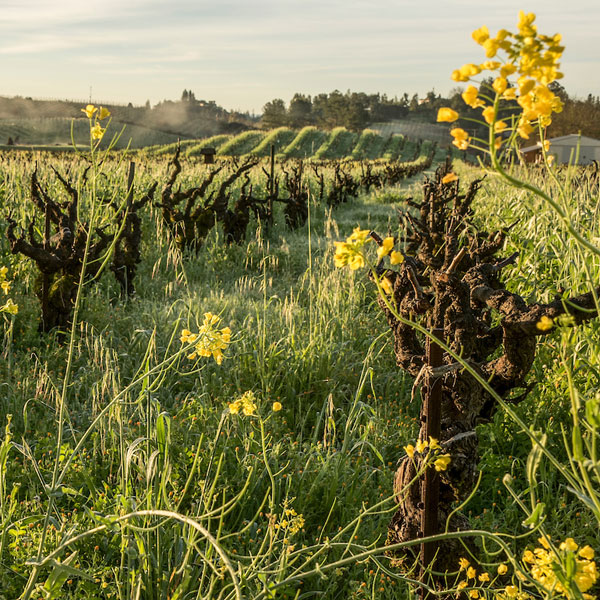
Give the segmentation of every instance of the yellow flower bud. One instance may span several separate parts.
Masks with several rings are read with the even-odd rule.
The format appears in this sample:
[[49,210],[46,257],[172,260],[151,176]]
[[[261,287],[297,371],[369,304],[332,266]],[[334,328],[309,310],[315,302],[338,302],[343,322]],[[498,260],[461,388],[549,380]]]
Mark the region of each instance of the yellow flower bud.
[[456,121],[459,117],[458,113],[452,109],[447,107],[443,107],[438,110],[437,121],[440,122],[452,122]]

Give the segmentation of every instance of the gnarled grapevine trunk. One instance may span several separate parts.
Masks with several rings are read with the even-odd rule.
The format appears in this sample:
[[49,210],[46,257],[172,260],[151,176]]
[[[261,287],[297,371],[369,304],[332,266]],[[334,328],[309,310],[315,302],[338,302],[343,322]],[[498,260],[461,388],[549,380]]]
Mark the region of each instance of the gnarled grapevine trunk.
[[[398,319],[381,299],[380,303],[394,336],[397,365],[418,379],[416,384],[426,379],[425,394],[435,381],[440,386],[440,441],[444,451],[450,453],[451,461],[447,470],[439,473],[439,524],[442,532],[455,503],[464,500],[474,488],[478,464],[476,425],[489,420],[497,409],[497,401],[448,352],[441,353],[441,366],[432,370],[428,365],[424,338],[411,326],[402,320],[418,321],[430,331],[437,330],[443,342],[487,381],[496,394],[504,398],[515,388],[525,388],[518,401],[530,390],[525,379],[533,364],[538,337],[549,332],[536,327],[543,317],[554,319],[568,311],[577,323],[596,316],[593,292],[576,297],[558,298],[549,304],[528,303],[520,296],[507,290],[502,281],[503,270],[515,262],[516,256],[499,257],[508,230],[487,233],[477,230],[471,221],[473,201],[482,180],[473,181],[465,194],[460,194],[458,182],[443,183],[442,178],[450,170],[447,166],[437,170],[434,180],[425,180],[423,202],[408,201],[413,211],[401,215],[406,225],[405,260],[398,268],[387,268],[381,261],[377,269],[390,280],[393,290],[391,298],[402,319]],[[421,538],[424,506],[423,480],[406,490],[422,460],[416,453],[414,459],[404,456],[396,472],[394,489],[397,495],[398,507],[389,525],[388,543],[404,542]],[[465,554],[460,540],[450,539],[440,543],[434,567],[436,571],[456,571],[458,558]],[[449,520],[450,531],[466,529],[469,523],[457,513]],[[421,410],[421,428],[419,439],[427,440],[427,416]],[[415,545],[411,563],[418,551]]]

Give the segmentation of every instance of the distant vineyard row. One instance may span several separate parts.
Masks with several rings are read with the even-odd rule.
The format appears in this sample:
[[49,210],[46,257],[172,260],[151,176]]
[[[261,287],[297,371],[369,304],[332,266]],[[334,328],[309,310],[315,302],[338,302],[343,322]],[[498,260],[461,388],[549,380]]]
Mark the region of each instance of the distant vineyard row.
[[[219,135],[201,140],[185,140],[180,143],[182,154],[189,156],[200,156],[203,149],[209,147],[214,148],[218,156],[251,156],[264,157],[269,155],[272,145],[278,159],[295,158],[335,159],[350,158],[355,160],[372,159],[400,160],[405,161],[413,160],[419,152],[428,152],[432,142],[418,142],[410,140],[399,134],[384,137],[372,130],[367,129],[360,133],[355,133],[340,127],[329,132],[321,131],[311,125],[298,131],[283,127],[268,131],[247,131],[235,136],[231,135]],[[151,156],[174,154],[178,143],[171,144],[150,146],[139,151]]]

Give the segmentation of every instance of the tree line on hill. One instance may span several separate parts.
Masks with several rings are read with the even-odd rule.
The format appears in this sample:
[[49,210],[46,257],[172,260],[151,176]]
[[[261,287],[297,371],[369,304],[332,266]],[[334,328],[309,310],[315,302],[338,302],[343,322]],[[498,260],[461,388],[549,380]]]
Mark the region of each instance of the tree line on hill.
[[[416,93],[411,98],[407,93],[391,98],[384,94],[370,94],[348,91],[344,93],[337,90],[312,96],[296,93],[288,104],[278,98],[266,103],[261,116],[224,109],[214,101],[197,99],[193,91],[185,89],[179,100],[164,100],[151,107],[149,100],[144,106],[122,105],[107,105],[116,122],[138,125],[179,136],[183,139],[208,137],[223,133],[233,134],[259,126],[268,129],[284,126],[298,129],[309,124],[325,130],[341,126],[353,131],[359,131],[374,123],[406,119],[434,123],[440,106],[450,106],[466,117],[481,119],[481,110],[467,107],[461,97],[462,88],[454,88],[446,98],[432,90],[421,99]],[[590,95],[584,99],[570,97],[562,86],[555,82],[552,90],[560,96],[564,104],[563,111],[553,116],[553,121],[547,132],[547,138],[580,132],[584,135],[600,138],[600,98]],[[0,97],[0,119],[37,118],[82,118],[81,101],[41,100],[19,97],[10,98]],[[472,135],[485,135],[486,129],[466,120],[462,125]],[[491,84],[491,79],[481,83],[482,89]]]
[[[297,129],[309,125],[324,129],[330,129],[341,126],[353,131],[359,131],[374,123],[408,119],[432,123],[436,121],[438,108],[449,105],[464,117],[481,120],[481,109],[472,109],[465,104],[461,96],[462,88],[454,88],[446,98],[432,90],[421,99],[416,93],[411,97],[405,93],[400,97],[390,98],[384,94],[367,94],[348,91],[344,94],[337,90],[312,96],[296,93],[287,106],[283,99],[275,99],[265,104],[260,124],[263,128],[268,129],[285,126]],[[563,112],[553,115],[553,121],[546,133],[547,137],[555,137],[580,132],[584,135],[600,138],[600,98],[590,94],[585,100],[569,96],[564,87],[555,82],[551,87],[564,103]],[[483,125],[478,126],[470,120],[460,125],[476,137],[487,136],[487,127]],[[479,88],[489,95],[492,79],[485,79]],[[515,101],[513,109],[517,112],[521,109]]]

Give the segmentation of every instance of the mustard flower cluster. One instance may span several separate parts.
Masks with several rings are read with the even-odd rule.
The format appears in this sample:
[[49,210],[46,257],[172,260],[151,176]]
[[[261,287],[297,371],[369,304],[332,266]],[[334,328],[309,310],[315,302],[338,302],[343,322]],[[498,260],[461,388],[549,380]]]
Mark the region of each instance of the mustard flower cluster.
[[363,252],[363,248],[367,242],[371,241],[370,230],[362,230],[357,226],[345,242],[334,242],[336,249],[334,257],[335,266],[340,267],[349,266],[352,270],[356,270],[365,266],[365,262]]
[[[0,288],[6,297],[10,291],[11,285],[12,282],[8,280],[7,276],[8,272],[8,268],[3,265],[0,269]],[[18,305],[14,303],[12,299],[8,298],[4,305],[0,306],[0,313],[5,313],[15,315],[18,313]]]
[[[588,544],[581,549],[571,537],[559,544],[558,550],[551,549],[547,538],[542,537],[538,540],[541,547],[537,547],[533,550],[525,550],[521,559],[528,573],[549,593],[556,593],[568,598],[573,597],[572,587],[574,584],[584,600],[594,600],[594,596],[586,593],[597,581],[598,576],[594,550]],[[466,579],[458,583],[457,590],[465,590],[469,588],[481,588],[484,583],[488,583],[489,591],[494,592],[495,597],[501,600],[529,600],[533,596],[513,585],[508,585],[501,589],[496,589],[492,587],[496,579],[492,580],[487,572],[477,575],[476,569],[472,567],[466,558],[460,558],[459,563],[459,571],[465,573]],[[506,575],[508,571],[507,565],[501,563],[496,570],[499,576]],[[477,589],[468,589],[468,595],[472,598],[479,598],[481,592]],[[520,579],[524,579],[523,574],[517,573]]]
[[469,560],[463,557],[459,559],[459,572],[464,574],[465,579],[457,583],[457,590],[462,591],[467,594],[469,598],[476,599],[487,595],[481,590],[483,588],[494,593],[494,597],[503,599],[508,592],[512,593],[514,587],[515,595],[510,597],[516,600],[527,600],[532,597],[529,594],[521,592],[514,586],[508,586],[501,591],[494,588],[493,585],[499,576],[503,576],[508,572],[508,568],[506,564],[500,564],[497,568],[497,574],[492,576],[489,572],[485,571],[478,574],[476,569],[470,565]]
[[542,537],[538,540],[541,546],[524,552],[522,560],[529,568],[532,577],[548,590],[553,590],[568,598],[572,596],[568,589],[573,583],[583,595],[585,600],[591,600],[595,597],[585,593],[596,583],[598,576],[597,566],[594,560],[595,552],[588,544],[581,549],[572,538],[568,538],[559,545],[558,553],[551,548],[547,539]]
[[[345,242],[334,242],[336,249],[334,257],[334,262],[336,267],[342,267],[349,266],[353,271],[365,266],[365,262],[364,247],[366,243],[373,240],[368,229],[362,230],[357,226]],[[401,252],[393,250],[395,241],[393,237],[387,237],[382,242],[377,251],[377,256],[380,260],[389,255],[391,265],[396,265],[404,262],[404,257]],[[390,291],[386,293],[391,293],[391,285],[388,279],[387,281]]]
[[[473,82],[476,75],[489,71],[494,79],[490,93],[493,97],[480,93],[478,88],[470,84],[462,95],[464,102],[472,108],[481,108],[483,118],[495,135],[505,131],[512,131],[521,138],[528,139],[535,126],[547,127],[551,122],[552,113],[562,111],[562,101],[548,88],[549,84],[563,77],[559,63],[564,47],[560,45],[561,34],[550,36],[538,34],[534,14],[520,11],[517,34],[501,29],[493,38],[485,25],[473,32],[472,37],[484,49],[487,60],[480,64],[468,63],[452,73],[452,80],[459,82]],[[521,108],[521,112],[516,121],[510,124],[498,118],[501,101],[516,101]],[[473,141],[463,128],[454,128],[450,132],[454,139],[452,144],[465,151]],[[459,118],[459,113],[449,108],[441,108],[438,112],[437,121],[454,122]],[[495,139],[495,146],[498,150],[503,144],[503,138],[498,135]]]
[[107,128],[102,126],[100,122],[109,117],[111,113],[109,110],[104,107],[96,107],[92,104],[89,104],[84,108],[80,110],[85,113],[90,122],[90,132],[93,140],[101,140]]
[[221,364],[224,358],[223,351],[230,342],[231,336],[231,331],[229,327],[218,329],[221,318],[211,313],[205,313],[203,323],[198,333],[193,333],[187,329],[183,329],[180,339],[182,343],[194,344],[194,351],[187,357],[193,360],[200,356],[207,357],[213,356],[217,364]]
[[257,399],[253,391],[247,391],[239,398],[232,403],[228,403],[228,407],[231,414],[237,414],[241,411],[243,415],[248,416],[254,415],[257,409]]
[[428,440],[418,440],[414,446],[411,444],[407,445],[404,449],[409,458],[413,459],[416,453],[427,457],[426,458],[427,462],[433,465],[436,471],[445,471],[450,463],[451,461],[451,455],[442,453],[443,450],[438,441],[438,440],[430,436]]
[[285,508],[279,522],[274,523],[274,528],[277,530],[281,529],[285,530],[287,534],[293,535],[299,532],[305,526],[305,520],[302,514],[298,514],[293,508]]

